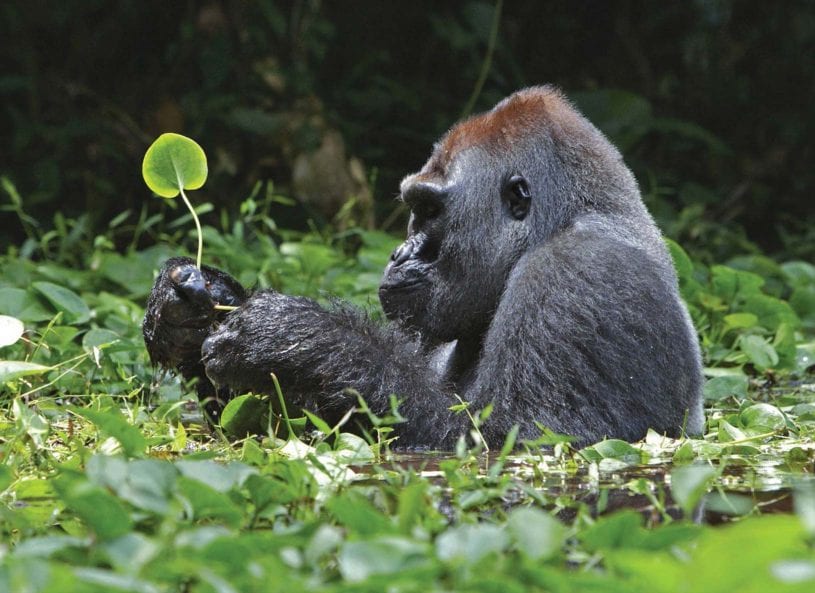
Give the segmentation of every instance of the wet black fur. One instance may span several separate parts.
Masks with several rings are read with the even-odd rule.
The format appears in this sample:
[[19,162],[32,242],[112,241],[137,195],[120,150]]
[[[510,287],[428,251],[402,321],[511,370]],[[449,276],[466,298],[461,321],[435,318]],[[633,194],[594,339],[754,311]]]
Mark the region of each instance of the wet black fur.
[[[555,431],[576,435],[582,444],[608,437],[637,440],[650,428],[673,436],[702,431],[700,356],[695,334],[678,294],[676,276],[661,236],[641,201],[635,180],[614,147],[552,88],[540,87],[518,92],[490,112],[453,129],[420,172],[403,180],[400,192],[413,211],[407,238],[385,271],[380,297],[391,324],[381,326],[343,305],[327,309],[306,298],[262,290],[250,296],[228,275],[208,267],[202,272],[219,299],[243,304],[236,312],[216,315],[202,296],[200,282],[179,283],[178,269],[189,270],[192,261],[174,257],[162,269],[149,302],[144,325],[145,340],[153,362],[178,369],[185,378],[198,377],[199,396],[212,400],[247,391],[270,393],[272,371],[279,379],[288,402],[335,421],[357,403],[349,387],[362,394],[376,414],[388,413],[390,394],[398,395],[406,422],[398,426],[399,446],[449,448],[469,426],[465,416],[448,411],[458,394],[477,410],[492,402],[495,409],[482,430],[490,445],[500,444],[513,425],[519,424],[522,439],[538,436],[535,420]],[[496,140],[491,117],[520,122],[517,128],[502,128]],[[452,143],[457,130],[467,132],[471,142]]]

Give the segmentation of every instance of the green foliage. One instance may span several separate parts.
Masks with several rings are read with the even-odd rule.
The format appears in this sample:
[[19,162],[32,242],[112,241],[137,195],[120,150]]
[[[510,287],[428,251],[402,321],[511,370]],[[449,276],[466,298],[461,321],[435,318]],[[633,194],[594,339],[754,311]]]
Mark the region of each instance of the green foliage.
[[777,372],[803,374],[813,365],[812,349],[815,344],[815,309],[809,307],[808,295],[815,290],[815,267],[805,262],[795,261],[779,265],[762,256],[741,257],[732,261],[729,266],[715,265],[709,267],[691,260],[678,244],[669,240],[668,244],[679,276],[680,288],[699,333],[709,379],[705,387],[705,397],[713,402],[732,395],[744,399],[747,395],[747,375],[771,375]]
[[[143,304],[157,268],[168,255],[181,251],[187,233],[166,234],[167,246],[117,253],[110,246],[118,228],[114,225],[78,255],[39,260],[12,253],[0,257],[0,313],[20,321],[0,352],[0,590],[48,592],[127,591],[369,591],[394,590],[585,591],[809,591],[815,583],[812,467],[815,411],[806,353],[811,356],[812,318],[805,304],[815,276],[804,261],[772,266],[762,259],[742,259],[725,266],[705,266],[671,243],[683,291],[701,334],[707,367],[708,433],[699,438],[673,440],[651,433],[639,444],[609,439],[578,451],[543,426],[537,443],[519,443],[513,430],[500,452],[488,452],[479,444],[479,428],[492,409],[474,410],[463,400],[453,408],[471,417],[473,448],[463,439],[453,454],[395,454],[389,451],[398,414],[398,397],[386,417],[373,416],[361,397],[356,412],[369,415],[373,429],[367,440],[344,432],[348,418],[331,427],[308,410],[305,418],[290,418],[278,398],[245,394],[230,402],[222,417],[222,428],[234,441],[210,432],[184,399],[190,389],[156,375],[146,359],[140,331]],[[211,259],[246,283],[321,298],[335,294],[379,314],[372,297],[382,268],[398,240],[383,233],[358,230],[297,232],[279,229],[266,210],[277,194],[258,192],[233,216],[221,214],[219,227],[205,226]],[[773,516],[776,500],[792,496],[796,512]],[[695,524],[693,515],[734,523],[721,527]],[[613,510],[617,500],[647,511]],[[782,380],[783,388],[769,389],[759,381]],[[182,217],[165,224],[178,229],[190,219]]]

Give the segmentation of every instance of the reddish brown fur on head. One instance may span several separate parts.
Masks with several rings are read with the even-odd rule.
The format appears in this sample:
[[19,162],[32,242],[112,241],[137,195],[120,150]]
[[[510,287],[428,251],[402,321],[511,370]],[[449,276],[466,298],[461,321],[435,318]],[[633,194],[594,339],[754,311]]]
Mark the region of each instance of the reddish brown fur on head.
[[431,158],[423,169],[422,174],[443,173],[456,155],[462,151],[475,146],[491,152],[505,151],[521,139],[546,129],[556,137],[568,136],[574,138],[581,137],[585,122],[558,90],[550,86],[539,86],[525,89],[517,92],[500,102],[491,110],[465,120],[453,127],[437,145]]

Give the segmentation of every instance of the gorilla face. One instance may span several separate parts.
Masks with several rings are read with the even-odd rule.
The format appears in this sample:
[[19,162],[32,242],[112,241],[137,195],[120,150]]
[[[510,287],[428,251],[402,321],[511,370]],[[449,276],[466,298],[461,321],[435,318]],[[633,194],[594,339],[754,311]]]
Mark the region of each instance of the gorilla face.
[[393,252],[379,289],[380,300],[387,317],[419,331],[431,341],[472,340],[484,333],[497,306],[509,272],[527,246],[533,214],[533,188],[520,167],[513,165],[505,154],[500,161],[482,148],[466,148],[450,156],[448,146],[442,142],[421,171],[404,179],[401,185],[401,198],[411,209],[406,240]]

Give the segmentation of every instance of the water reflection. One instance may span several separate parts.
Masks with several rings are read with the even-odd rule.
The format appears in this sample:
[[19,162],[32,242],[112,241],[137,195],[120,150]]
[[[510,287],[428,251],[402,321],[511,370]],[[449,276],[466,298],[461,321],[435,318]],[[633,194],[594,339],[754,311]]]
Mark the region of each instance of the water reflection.
[[[671,495],[671,473],[678,466],[669,459],[653,458],[650,462],[633,464],[613,459],[604,459],[597,463],[569,463],[544,455],[509,457],[504,464],[502,473],[512,475],[513,487],[508,488],[502,497],[507,506],[528,503],[531,492],[536,492],[538,501],[558,514],[563,520],[570,521],[581,511],[597,516],[623,509],[635,510],[653,522],[682,517],[682,511]],[[793,491],[801,482],[808,482],[815,487],[815,460],[792,466],[776,456],[722,456],[711,464],[720,473],[695,510],[693,520],[704,523],[717,524],[748,515],[793,512]],[[391,456],[374,471],[372,466],[358,466],[354,468],[365,479],[370,479],[379,471],[412,470],[444,487],[446,483],[445,461],[455,465],[457,459],[451,454],[427,453],[398,453]],[[476,463],[479,477],[486,480],[495,459],[481,456],[466,471],[473,471]]]

